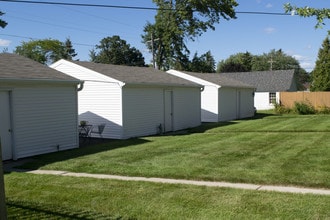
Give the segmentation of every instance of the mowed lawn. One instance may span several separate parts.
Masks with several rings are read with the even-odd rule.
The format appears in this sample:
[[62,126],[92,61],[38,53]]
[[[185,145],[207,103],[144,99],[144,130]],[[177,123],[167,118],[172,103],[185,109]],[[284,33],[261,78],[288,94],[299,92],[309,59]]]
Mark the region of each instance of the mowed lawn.
[[[25,168],[66,170],[76,172],[115,174],[120,175],[239,182],[278,185],[289,185],[330,188],[330,116],[326,115],[303,116],[295,115],[283,115],[283,116],[260,114],[255,119],[243,120],[221,123],[208,123],[196,128],[169,135],[122,140],[110,140],[98,145],[33,157],[33,161],[22,166]],[[8,219],[330,219],[330,196],[256,191],[212,187],[96,179],[88,178],[30,174],[12,172],[5,174],[6,200],[7,198]]]
[[154,183],[121,181],[47,175],[38,175],[23,173],[6,174],[6,191],[8,215],[8,219],[95,219],[99,220],[108,219],[167,219],[171,220],[192,219],[214,220],[219,219],[318,219],[330,219],[329,208],[330,196],[268,192],[199,186]]
[[241,120],[223,123],[208,123],[196,128],[169,135],[139,138],[126,140],[114,140],[98,145],[62,152],[35,157],[35,161],[23,167],[27,168],[63,170],[75,172],[110,174],[133,176],[160,177],[181,179],[222,181],[265,184],[305,186],[311,187],[330,188],[330,115],[274,115],[260,114],[255,119]]

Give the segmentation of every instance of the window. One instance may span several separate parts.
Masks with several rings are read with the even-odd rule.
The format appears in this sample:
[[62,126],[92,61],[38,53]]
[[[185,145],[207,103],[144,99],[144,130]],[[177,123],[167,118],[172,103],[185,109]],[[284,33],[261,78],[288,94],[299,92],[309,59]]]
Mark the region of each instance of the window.
[[276,93],[272,92],[270,92],[269,95],[269,103],[272,104],[276,104]]

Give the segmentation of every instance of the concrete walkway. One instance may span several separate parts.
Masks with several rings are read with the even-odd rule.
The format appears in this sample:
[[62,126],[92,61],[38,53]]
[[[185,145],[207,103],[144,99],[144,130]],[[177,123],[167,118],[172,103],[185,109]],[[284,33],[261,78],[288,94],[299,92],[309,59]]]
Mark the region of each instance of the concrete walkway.
[[101,174],[79,173],[71,172],[67,171],[45,170],[27,170],[14,168],[20,165],[25,163],[30,160],[25,158],[25,160],[6,162],[3,165],[4,170],[8,172],[22,172],[34,174],[55,175],[61,176],[82,177],[102,179],[107,179],[127,181],[138,181],[159,183],[170,184],[181,184],[202,186],[215,187],[232,188],[249,190],[264,191],[272,191],[288,193],[312,194],[325,195],[330,195],[330,189],[326,189],[306,188],[302,187],[282,186],[265,185],[255,184],[238,183],[222,182],[202,181],[190,180],[178,179],[156,178],[138,177],[134,177],[114,175]]
[[138,181],[159,183],[170,184],[181,184],[202,186],[215,187],[233,188],[240,189],[262,191],[272,191],[290,193],[311,194],[326,195],[330,195],[330,189],[320,189],[296,187],[282,186],[263,185],[253,184],[237,183],[221,182],[203,181],[199,181],[178,179],[156,178],[137,177],[133,177],[113,175],[100,174],[78,173],[70,172],[66,171],[44,170],[34,170],[30,171],[22,170],[11,170],[13,171],[24,172],[34,174],[56,175],[60,176],[83,177],[102,179],[107,179],[127,181]]

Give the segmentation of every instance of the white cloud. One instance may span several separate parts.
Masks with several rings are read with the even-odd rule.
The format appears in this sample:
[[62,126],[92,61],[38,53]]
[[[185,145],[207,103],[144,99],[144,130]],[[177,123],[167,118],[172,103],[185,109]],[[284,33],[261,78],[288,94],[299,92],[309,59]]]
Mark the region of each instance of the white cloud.
[[315,64],[310,62],[300,62],[299,64],[301,65],[299,66],[309,72],[313,70],[315,68]]
[[301,55],[295,54],[296,55],[292,55],[292,57],[299,61],[304,60],[308,59],[307,58]]
[[313,62],[311,58],[297,54],[291,56],[296,59],[299,63],[301,68],[305,69],[307,71],[311,71],[313,70],[315,66],[315,62],[314,61]]
[[306,46],[306,49],[312,49],[312,44],[311,46],[310,44]]
[[264,32],[268,34],[272,34],[272,33],[276,32],[276,29],[272,27],[268,27],[264,29]]
[[0,47],[6,47],[10,45],[11,41],[3,39],[0,39]]
[[269,2],[266,6],[266,8],[272,8],[274,6],[270,3]]

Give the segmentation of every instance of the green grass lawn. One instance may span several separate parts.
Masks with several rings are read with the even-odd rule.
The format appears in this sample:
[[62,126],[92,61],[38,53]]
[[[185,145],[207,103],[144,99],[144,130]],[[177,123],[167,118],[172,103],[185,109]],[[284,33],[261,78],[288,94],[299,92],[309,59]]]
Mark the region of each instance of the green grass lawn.
[[[98,145],[33,157],[33,161],[23,165],[23,168],[68,170],[66,171],[156,177],[238,182],[279,185],[289,185],[330,188],[330,115],[301,116],[297,115],[275,115],[259,114],[255,119],[241,120],[222,123],[208,123],[196,128],[170,135],[148,137],[125,140],[110,140]],[[5,175],[6,194],[9,219],[270,219],[330,219],[330,196],[279,193],[197,186],[149,183],[44,175],[37,175],[13,172]]]
[[98,173],[137,176],[173,178],[200,180],[223,181],[264,184],[287,185],[330,188],[330,115],[310,115],[306,116],[296,115],[270,115],[262,114],[254,119],[233,121],[222,123],[208,123],[196,128],[187,130],[179,135],[158,136],[123,140],[114,140],[98,145],[35,157],[35,161],[23,167],[28,168],[51,169],[77,172]]
[[281,219],[330,219],[329,209],[330,196],[294,194],[220,188],[212,187],[166,184],[120,181],[46,175],[38,175],[23,173],[6,174],[5,179],[8,213],[8,219],[172,219]]

